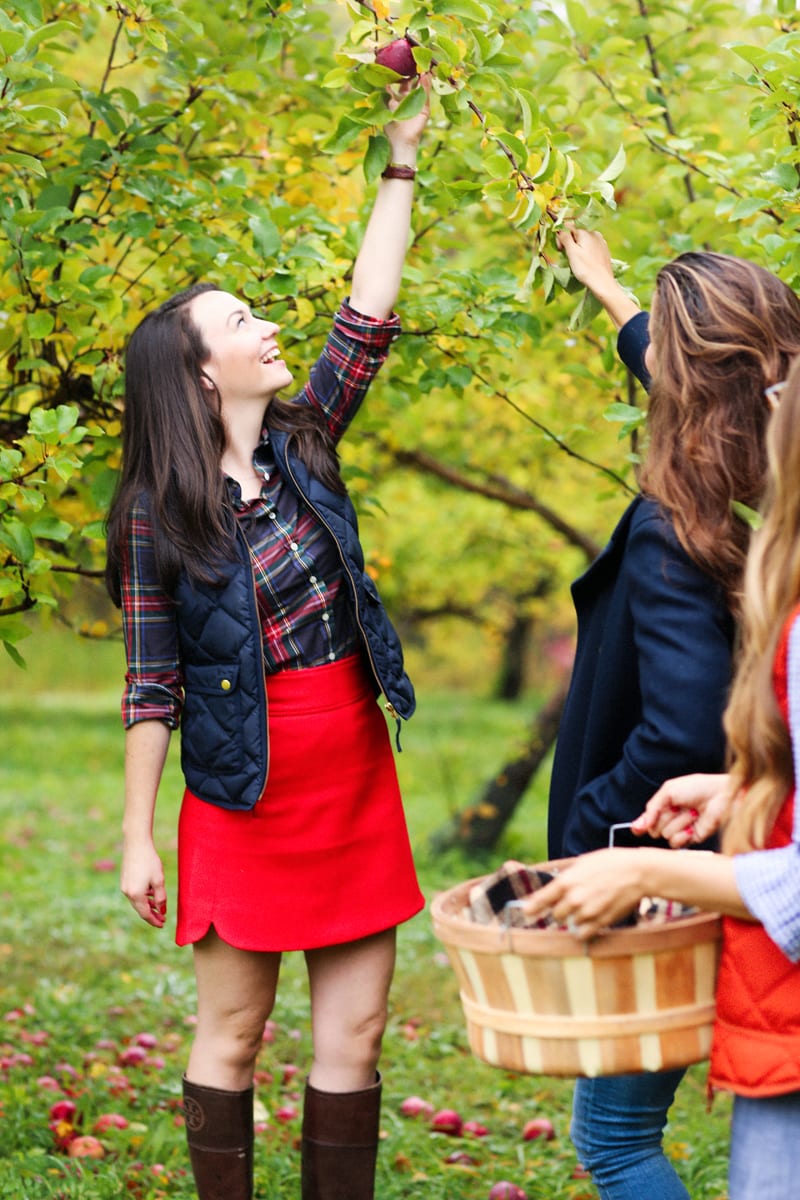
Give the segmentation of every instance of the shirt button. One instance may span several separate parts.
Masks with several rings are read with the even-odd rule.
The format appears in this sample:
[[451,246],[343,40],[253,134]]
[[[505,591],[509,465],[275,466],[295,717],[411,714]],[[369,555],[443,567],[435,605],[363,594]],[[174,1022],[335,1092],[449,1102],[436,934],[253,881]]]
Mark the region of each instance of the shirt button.
[[325,623],[330,621],[330,615],[326,612],[322,614],[322,619]]
[[329,661],[334,661],[336,656],[335,657],[335,653],[331,651],[330,653],[329,651],[328,657]]
[[291,541],[290,544],[290,549],[293,551],[297,551],[298,547],[298,545],[295,541]]
[[317,583],[317,579],[316,575],[311,575],[309,578],[309,582],[312,584],[316,584]]
[[270,520],[275,520],[277,519],[277,515],[275,511],[271,511],[270,510],[269,515]]

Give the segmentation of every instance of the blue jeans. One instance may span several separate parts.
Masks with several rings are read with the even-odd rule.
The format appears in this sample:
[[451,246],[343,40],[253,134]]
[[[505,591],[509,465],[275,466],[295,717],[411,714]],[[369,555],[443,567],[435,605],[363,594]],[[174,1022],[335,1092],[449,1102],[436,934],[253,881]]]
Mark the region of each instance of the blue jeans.
[[689,1200],[689,1194],[662,1150],[662,1134],[677,1087],[685,1072],[681,1070],[576,1080],[574,1097],[571,1136],[581,1162],[590,1173],[602,1200]]
[[781,1096],[757,1098],[734,1097],[729,1174],[729,1200],[788,1200],[800,1192],[800,1091]]

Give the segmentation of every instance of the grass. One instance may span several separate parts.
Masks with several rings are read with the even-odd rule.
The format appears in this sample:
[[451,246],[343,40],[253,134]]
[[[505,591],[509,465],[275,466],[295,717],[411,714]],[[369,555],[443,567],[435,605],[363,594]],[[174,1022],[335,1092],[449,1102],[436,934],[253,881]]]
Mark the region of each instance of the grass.
[[[0,890],[0,1198],[11,1200],[107,1200],[121,1196],[186,1200],[195,1194],[186,1167],[179,1101],[180,1077],[191,1037],[194,996],[190,951],[175,948],[169,928],[158,934],[136,919],[117,889],[123,741],[118,714],[120,655],[118,647],[41,634],[25,646],[28,671],[0,665],[0,718],[2,722]],[[577,1164],[568,1136],[571,1081],[516,1075],[486,1066],[468,1052],[454,977],[424,913],[400,929],[398,966],[382,1063],[385,1083],[377,1194],[384,1200],[485,1200],[493,1183],[507,1178],[524,1188],[530,1200],[580,1200],[597,1195],[587,1180],[574,1177]],[[399,768],[423,890],[429,898],[438,890],[484,870],[510,853],[533,859],[544,856],[545,781],[536,782],[492,861],[468,861],[456,854],[433,858],[426,849],[428,836],[469,799],[521,742],[530,716],[529,706],[502,705],[463,691],[429,691],[422,685],[418,714],[404,732]],[[277,1200],[298,1195],[299,1082],[309,1063],[308,1009],[302,958],[287,955],[277,1006],[258,1066],[257,1196]],[[680,1088],[666,1140],[694,1200],[724,1198],[729,1106],[723,1097],[706,1113],[704,1067],[696,1067]],[[62,1098],[75,1103],[78,1132],[90,1134],[99,1115],[116,1111],[129,1124],[101,1133],[103,1160],[71,1159],[58,1149],[49,1109]],[[176,819],[181,783],[174,738],[159,802],[156,833],[174,897]],[[488,1135],[456,1138],[433,1133],[424,1120],[401,1117],[399,1103],[413,1093],[487,1127]],[[556,1129],[553,1140],[522,1141],[522,1126],[535,1115],[547,1115]]]

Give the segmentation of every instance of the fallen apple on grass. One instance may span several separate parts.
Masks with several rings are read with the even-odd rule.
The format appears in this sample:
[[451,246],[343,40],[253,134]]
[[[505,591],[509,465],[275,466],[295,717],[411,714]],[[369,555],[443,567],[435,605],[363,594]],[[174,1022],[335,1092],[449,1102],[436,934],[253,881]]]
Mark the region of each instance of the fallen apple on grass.
[[488,1200],[527,1200],[527,1193],[519,1186],[509,1181],[500,1181],[493,1185],[488,1194]]
[[124,1129],[128,1128],[129,1122],[122,1114],[114,1112],[108,1112],[100,1115],[94,1123],[93,1130],[95,1134],[100,1134],[110,1129]]
[[482,1138],[488,1136],[489,1131],[487,1127],[478,1121],[470,1120],[464,1122],[462,1132],[477,1138]]
[[80,1135],[72,1140],[69,1144],[67,1150],[69,1157],[78,1158],[87,1158],[100,1159],[105,1157],[105,1150],[101,1142],[95,1137],[91,1135]]
[[434,1113],[434,1106],[420,1097],[413,1095],[403,1100],[400,1106],[400,1111],[402,1115],[409,1117],[423,1117],[427,1119],[431,1118]]
[[523,1140],[530,1141],[541,1138],[548,1141],[555,1139],[555,1131],[551,1121],[547,1118],[541,1117],[531,1119],[525,1124],[522,1134]]
[[440,1110],[434,1114],[431,1120],[431,1127],[434,1132],[438,1132],[446,1134],[450,1136],[460,1136],[463,1129],[463,1121],[459,1113],[452,1109],[445,1108]]

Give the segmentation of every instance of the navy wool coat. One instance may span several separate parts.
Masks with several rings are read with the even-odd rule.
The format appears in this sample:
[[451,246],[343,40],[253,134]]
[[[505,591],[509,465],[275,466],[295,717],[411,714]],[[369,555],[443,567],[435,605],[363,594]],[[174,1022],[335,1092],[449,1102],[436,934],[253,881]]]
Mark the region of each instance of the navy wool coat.
[[[608,844],[610,825],[630,821],[640,814],[650,797],[667,778],[694,772],[722,771],[726,745],[721,721],[731,681],[734,626],[722,589],[685,554],[667,515],[654,500],[638,495],[623,515],[606,548],[571,588],[578,622],[577,647],[571,682],[558,736],[551,780],[548,826],[549,857],[581,854]],[[641,379],[648,381],[640,358],[647,343],[646,319],[634,318],[638,361],[631,364]]]

